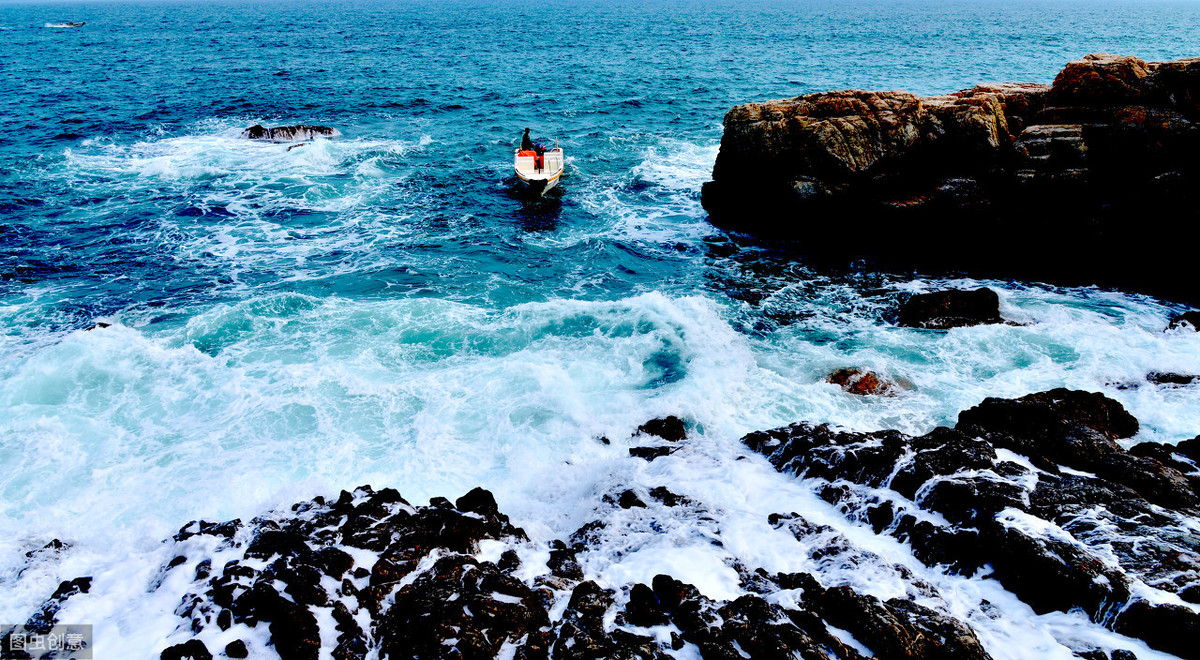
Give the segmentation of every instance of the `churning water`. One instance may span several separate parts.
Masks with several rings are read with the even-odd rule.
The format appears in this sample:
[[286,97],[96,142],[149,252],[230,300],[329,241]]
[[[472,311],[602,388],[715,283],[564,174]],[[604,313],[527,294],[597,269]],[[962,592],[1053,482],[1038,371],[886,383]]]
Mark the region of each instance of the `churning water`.
[[[1137,440],[1177,441],[1200,433],[1200,389],[1118,386],[1156,370],[1200,374],[1200,334],[1162,332],[1177,306],[1117,292],[994,282],[1010,324],[929,334],[884,323],[897,293],[946,286],[930,278],[820,272],[708,225],[698,191],[712,169],[725,110],[737,103],[845,87],[949,91],[988,81],[1049,81],[1065,61],[1099,50],[1163,59],[1192,55],[1200,37],[1200,4],[1169,2],[832,1],[704,2],[565,0],[272,3],[274,2],[0,4],[0,396],[0,621],[23,621],[61,579],[90,574],[114,596],[69,613],[94,624],[113,657],[150,657],[179,621],[147,592],[148,575],[167,552],[159,542],[188,520],[250,517],[272,506],[367,483],[395,487],[413,501],[484,485],[535,539],[560,538],[586,521],[599,496],[621,485],[665,483],[711,508],[726,545],[687,521],[619,539],[584,568],[616,585],[668,571],[719,598],[738,593],[732,559],[774,570],[821,570],[796,563],[795,539],[764,522],[780,500],[927,577],[965,617],[983,597],[1006,609],[1004,619],[970,619],[996,657],[1068,656],[1064,642],[1113,636],[1077,615],[1038,616],[990,581],[942,576],[912,560],[904,547],[850,524],[793,479],[746,455],[737,439],[746,432],[805,419],[921,433],[988,396],[1014,396],[1058,386],[1104,391],[1144,423]],[[508,176],[512,149],[524,127],[568,150],[561,195],[534,202],[515,194]],[[686,452],[649,464],[626,457],[629,433],[641,422],[666,413],[688,419],[698,439]],[[821,381],[833,368],[866,367],[911,385],[896,398],[859,399]],[[254,123],[335,125],[345,136],[296,148],[237,139]],[[55,537],[73,544],[60,563],[25,568],[25,552]],[[897,590],[883,568],[835,577],[883,597]]]

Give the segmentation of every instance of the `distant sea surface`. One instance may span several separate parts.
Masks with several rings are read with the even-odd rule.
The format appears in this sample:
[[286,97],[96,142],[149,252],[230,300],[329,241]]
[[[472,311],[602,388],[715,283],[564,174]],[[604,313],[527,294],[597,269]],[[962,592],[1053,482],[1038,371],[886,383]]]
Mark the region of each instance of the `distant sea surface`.
[[[534,536],[569,534],[626,463],[621,441],[637,424],[667,413],[687,418],[699,445],[732,456],[742,433],[803,420],[922,433],[988,396],[1015,396],[1059,386],[1104,391],[1142,420],[1141,440],[1174,442],[1200,434],[1200,389],[1122,386],[1155,371],[1200,374],[1200,336],[1162,332],[1179,306],[1115,291],[810,269],[789,255],[712,228],[699,204],[699,188],[712,171],[724,113],[734,104],[846,87],[941,93],[999,80],[1049,83],[1066,62],[1094,51],[1160,60],[1200,55],[1200,2],[851,0],[777,2],[544,0],[351,2],[0,2],[0,622],[24,620],[61,579],[125,565],[157,565],[158,542],[189,520],[253,516],[266,508],[363,484],[394,487],[414,501],[485,485]],[[983,284],[1000,292],[1005,317],[1021,323],[936,333],[899,329],[885,321],[900,292]],[[560,192],[533,202],[518,194],[510,177],[512,151],[525,127],[569,156]],[[839,367],[869,368],[909,385],[899,397],[851,397],[821,379]],[[344,136],[295,148],[237,138],[248,125],[333,125]],[[24,570],[25,552],[55,537],[73,544],[66,566]],[[693,486],[722,501],[742,492],[718,470]]]

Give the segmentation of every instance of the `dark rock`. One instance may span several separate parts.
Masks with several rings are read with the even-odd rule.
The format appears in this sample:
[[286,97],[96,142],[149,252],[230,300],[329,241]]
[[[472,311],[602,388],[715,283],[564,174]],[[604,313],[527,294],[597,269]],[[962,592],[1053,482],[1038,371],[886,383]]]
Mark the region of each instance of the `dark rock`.
[[944,329],[985,324],[994,324],[1004,322],[999,314],[999,297],[992,289],[981,288],[973,291],[952,290],[913,295],[901,305],[898,315],[898,324],[905,327],[939,329]]
[[249,654],[245,641],[240,640],[235,640],[226,645],[224,653],[228,658],[247,658]]
[[625,490],[620,495],[617,501],[619,506],[623,509],[638,508],[646,508],[646,504],[641,499],[638,495],[631,490]]
[[241,519],[237,519],[221,523],[216,523],[205,521],[193,521],[184,526],[173,538],[180,542],[197,535],[206,535],[219,536],[225,538],[232,538],[241,527]]
[[312,125],[296,125],[267,128],[257,124],[241,132],[240,137],[244,139],[259,140],[268,140],[276,142],[292,142],[306,140],[312,140],[318,137],[332,138],[341,136],[341,132],[334,128]]
[[54,592],[30,618],[25,624],[25,627],[35,634],[47,634],[57,621],[56,616],[65,601],[75,595],[89,592],[92,581],[92,577],[80,577],[70,580],[61,582]]
[[1174,447],[1174,451],[1179,453],[1196,462],[1200,462],[1200,436],[1179,442]]
[[1144,601],[1137,601],[1118,614],[1114,628],[1117,632],[1143,640],[1152,648],[1189,659],[1200,658],[1200,650],[1196,646],[1195,641],[1200,633],[1200,615],[1188,608],[1177,605],[1152,605]]
[[[161,652],[160,657],[161,660],[181,660],[185,659],[194,660],[212,660],[213,656],[204,643],[197,639],[191,639],[189,641],[169,647]],[[230,656],[233,657],[246,657],[244,656]]]
[[1129,487],[1148,500],[1172,507],[1195,507],[1200,501],[1188,479],[1178,470],[1151,458],[1143,458],[1124,452],[1114,440],[1130,437],[1138,432],[1138,422],[1118,403],[1100,394],[1057,389],[1012,400],[987,399],[979,405],[960,414],[956,430],[983,438],[994,445],[1052,463],[1062,464],[1077,470],[1093,472],[1104,478]]
[[856,593],[848,587],[839,587],[811,595],[819,613],[834,626],[848,630],[859,640],[882,658],[896,658],[961,660],[972,658],[981,660],[990,658],[971,629],[961,622],[909,601],[894,599],[884,603],[871,596]]
[[1182,329],[1200,330],[1200,311],[1189,311],[1176,316],[1171,319],[1168,326],[1167,330]]
[[270,530],[260,532],[250,544],[245,553],[246,557],[266,559],[276,555],[291,556],[307,553],[311,551],[303,536],[295,532]]
[[556,542],[556,546],[551,548],[547,565],[553,575],[572,581],[582,580],[584,576],[583,570],[576,560],[576,554],[575,550],[567,548],[560,542]]
[[[384,614],[377,633],[383,657],[444,657],[448,652],[467,658],[494,657],[504,643],[533,635],[549,622],[546,612],[531,590],[521,582],[500,572],[493,564],[482,564],[467,556],[453,555],[438,560],[434,567],[395,594],[395,602]],[[493,597],[496,592],[508,597],[501,600]]]
[[652,498],[658,501],[668,507],[673,507],[690,502],[688,498],[674,493],[662,486],[658,486],[650,489],[649,494]]
[[1200,380],[1200,376],[1165,372],[1151,372],[1146,375],[1146,380],[1151,383],[1156,385],[1179,386],[1184,386],[1193,384]]
[[516,570],[520,567],[521,563],[520,559],[516,551],[510,549],[503,552],[498,563],[499,569],[504,572],[509,573]]
[[323,572],[331,577],[338,579],[353,567],[354,562],[352,557],[345,552],[333,547],[325,547],[314,553],[313,558],[314,563]]
[[282,660],[310,660],[318,657],[321,641],[317,621],[313,614],[304,606],[283,598],[276,590],[264,581],[256,582],[252,589],[239,598],[235,614],[240,611],[251,620],[269,622],[272,643]]
[[648,461],[652,461],[657,458],[670,455],[679,449],[676,447],[664,446],[634,447],[628,450],[630,455],[637,458],[641,458]]
[[498,512],[498,507],[492,494],[488,491],[477,487],[458,499],[455,506],[461,511],[466,511],[478,513],[485,516],[495,516]]
[[645,627],[667,624],[669,620],[667,613],[661,606],[657,597],[652,589],[648,585],[637,583],[630,590],[629,599],[625,612],[626,621],[633,625]]
[[[1055,389],[1012,400],[990,399],[961,414],[955,429],[940,428],[918,438],[890,431],[857,434],[823,425],[800,424],[746,435],[743,443],[766,456],[777,469],[813,479],[812,490],[848,515],[911,544],[913,555],[926,564],[970,575],[990,565],[989,575],[1039,612],[1082,610],[1098,622],[1113,626],[1113,613],[1129,606],[1133,580],[1185,597],[1194,584],[1200,587],[1200,545],[1186,521],[1195,515],[1197,480],[1187,474],[1193,467],[1180,455],[1195,448],[1184,443],[1174,447],[1145,442],[1127,453],[1116,441],[1137,433],[1138,423],[1116,402],[1099,394]],[[787,525],[798,538],[822,535],[820,552],[853,562],[842,541],[795,515],[774,515],[768,520],[773,526]],[[999,457],[999,447],[1029,456],[1037,471]],[[938,517],[921,519],[907,511],[915,506]],[[1062,532],[1041,533],[1042,525]],[[1060,464],[1081,472],[1058,470]],[[873,651],[882,651],[860,637]]]
[[649,421],[638,428],[636,432],[647,435],[656,436],[668,441],[677,442],[686,439],[686,427],[682,420],[674,416],[669,416],[664,418],[660,418]]

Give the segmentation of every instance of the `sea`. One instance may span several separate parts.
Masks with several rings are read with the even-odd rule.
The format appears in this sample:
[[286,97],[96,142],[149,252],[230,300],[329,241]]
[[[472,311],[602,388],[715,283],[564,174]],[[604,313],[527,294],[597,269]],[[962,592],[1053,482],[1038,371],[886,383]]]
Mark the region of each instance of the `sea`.
[[[1120,642],[1143,658],[1165,657],[1071,613],[1037,614],[991,580],[947,575],[916,562],[907,547],[856,524],[740,445],[742,434],[804,420],[922,434],[982,400],[1062,387],[1099,391],[1119,401],[1143,423],[1137,441],[1177,442],[1200,434],[1200,387],[1150,386],[1147,372],[1200,373],[1200,333],[1163,331],[1182,305],[1120,291],[909,272],[879,273],[860,263],[834,269],[808,264],[794,249],[717,229],[698,198],[718,151],[724,113],[735,104],[845,88],[948,92],[998,80],[1049,83],[1066,62],[1096,51],[1160,60],[1200,55],[1200,2],[1169,0],[277,0],[6,2],[0,14],[0,624],[25,621],[63,579],[94,575],[96,592],[62,614],[96,629],[98,658],[154,658],[182,622],[150,585],[171,550],[163,541],[190,520],[246,519],[291,502],[365,485],[396,488],[413,503],[484,486],[535,542],[567,537],[616,489],[664,484],[710,507],[709,528],[681,520],[592,553],[584,568],[603,584],[617,587],[667,571],[719,599],[739,594],[734,564],[806,571],[792,537],[765,524],[771,511],[798,510],[938,586],[954,611],[968,612],[986,598],[1005,613],[971,622],[994,658],[1069,658],[1071,646]],[[996,289],[1007,324],[942,331],[903,329],[889,319],[905,293],[978,286]],[[568,157],[561,187],[541,199],[523,196],[511,176],[512,154],[524,128]],[[666,414],[688,422],[688,450],[651,464],[626,455],[637,425]],[[239,139],[245,127],[299,124],[335,126],[343,136],[297,147]],[[896,397],[857,397],[823,381],[832,370],[866,368],[904,385]],[[899,587],[863,568],[820,576],[886,598]],[[69,546],[52,561],[31,564],[25,555],[56,538]]]

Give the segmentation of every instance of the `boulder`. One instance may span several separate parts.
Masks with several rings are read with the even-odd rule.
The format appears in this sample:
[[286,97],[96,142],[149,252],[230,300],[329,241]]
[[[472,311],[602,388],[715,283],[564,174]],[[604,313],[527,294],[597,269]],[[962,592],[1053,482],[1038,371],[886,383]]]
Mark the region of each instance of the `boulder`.
[[[825,260],[867,258],[879,266],[1035,279],[1071,285],[1118,286],[1185,301],[1198,301],[1185,253],[1161,243],[1162,234],[1183,234],[1200,216],[1200,58],[1157,63],[1126,56],[1097,54],[1068,63],[1051,86],[1031,84],[994,84],[926,98],[900,91],[832,91],[736,106],[728,112],[712,179],[702,187],[702,201],[713,223],[762,236],[797,241],[802,253]],[[1156,232],[1144,231],[1144,218],[1155,218]]]
[[240,135],[241,139],[260,140],[266,140],[276,142],[295,142],[313,140],[319,137],[328,138],[333,138],[341,136],[341,132],[335,128],[313,125],[294,125],[269,128],[258,125],[254,125],[244,130]]
[[898,324],[905,327],[939,329],[945,329],[985,324],[1003,323],[999,313],[999,297],[994,291],[985,287],[970,291],[960,290],[943,291],[913,295],[902,304],[898,312]]
[[842,388],[846,392],[860,396],[893,394],[895,388],[894,384],[882,378],[874,372],[861,370],[853,368],[839,369],[831,373],[825,380]]

